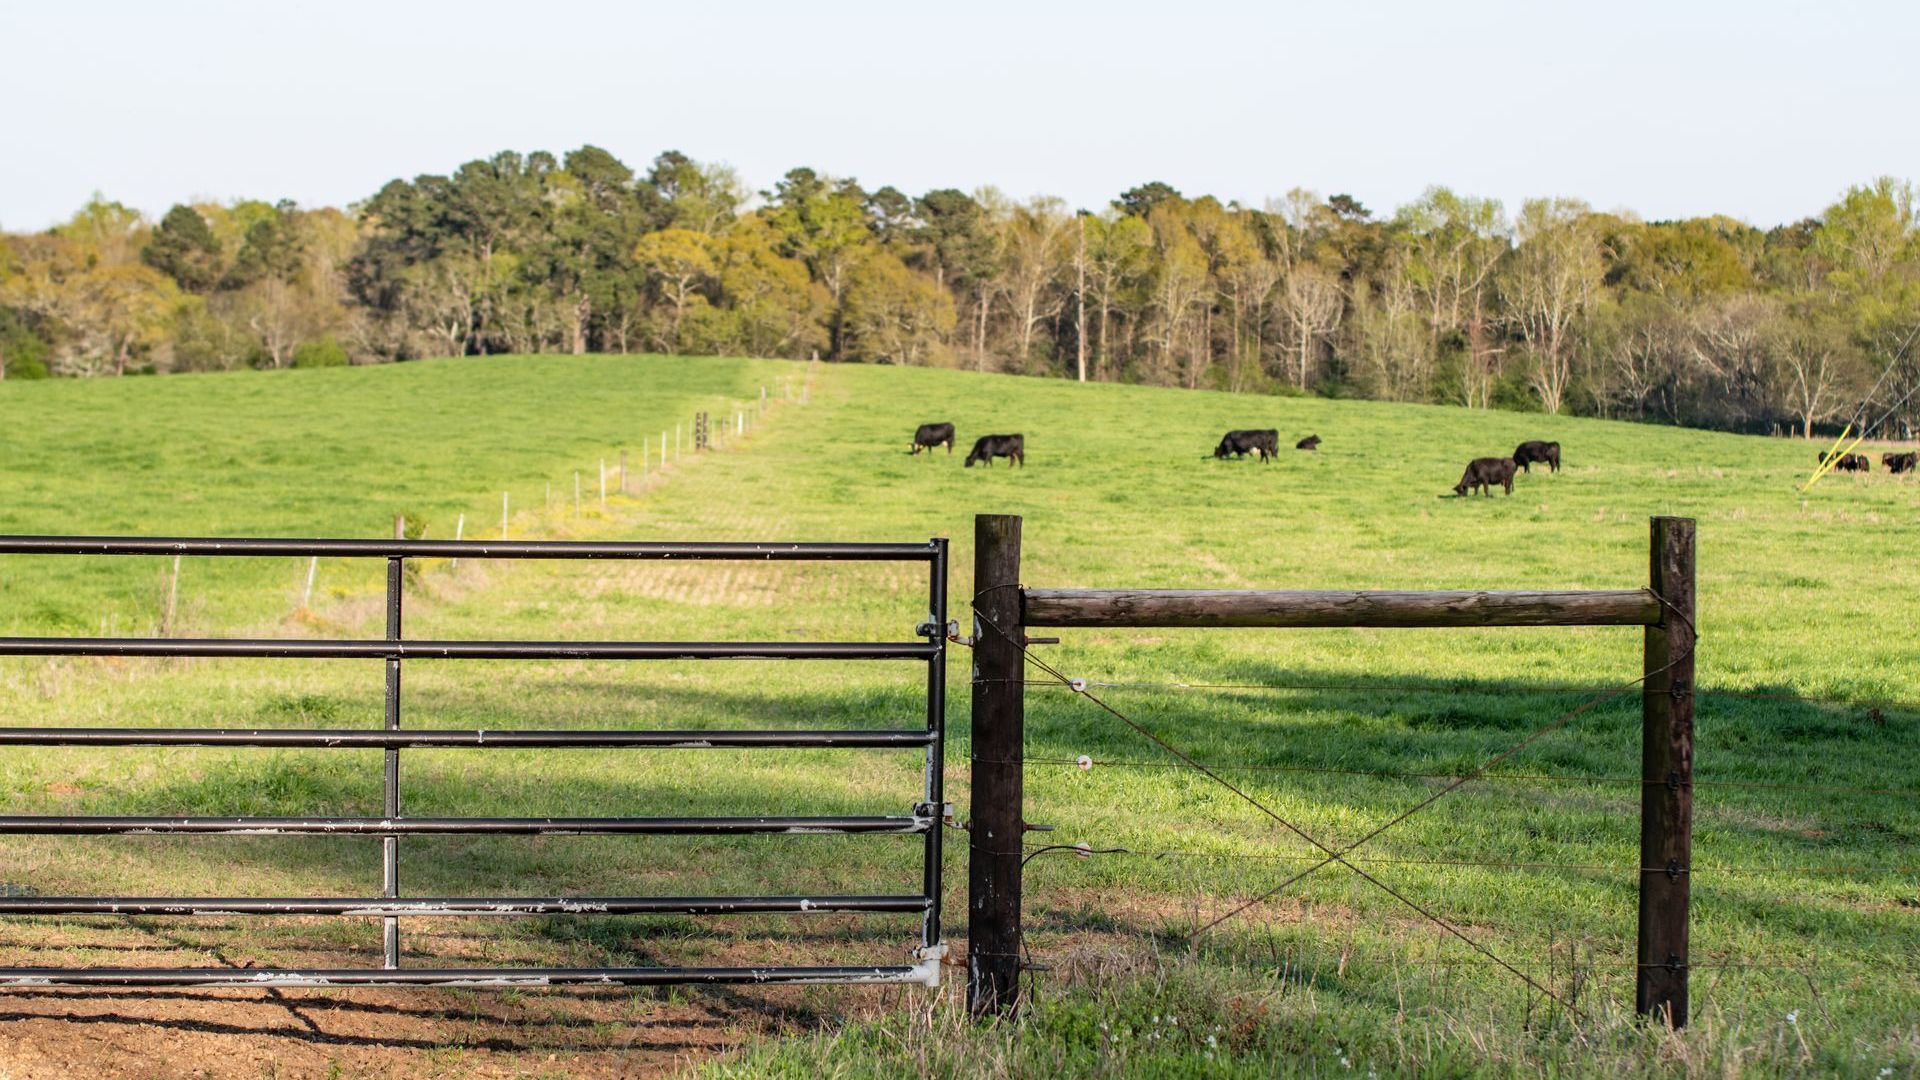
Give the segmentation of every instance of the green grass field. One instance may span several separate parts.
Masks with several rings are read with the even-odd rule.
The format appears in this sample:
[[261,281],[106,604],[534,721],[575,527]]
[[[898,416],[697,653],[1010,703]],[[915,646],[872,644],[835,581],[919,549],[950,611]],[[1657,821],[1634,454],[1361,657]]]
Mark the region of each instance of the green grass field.
[[[0,385],[0,532],[383,536],[403,511],[435,535],[498,536],[501,491],[511,492],[515,537],[954,541],[956,601],[970,596],[972,514],[1025,514],[1025,582],[1050,586],[1596,588],[1644,584],[1649,515],[1698,517],[1700,641],[1693,941],[1695,1026],[1674,1038],[1631,1023],[1638,790],[1638,698],[1601,705],[1365,848],[1375,873],[1580,1007],[1579,1020],[1363,880],[1329,868],[1190,944],[1190,931],[1303,867],[1308,846],[1075,695],[1036,683],[1028,695],[1028,819],[1056,826],[1047,842],[1128,848],[1124,855],[1039,855],[1028,867],[1029,946],[1043,963],[1022,1028],[972,1028],[953,1005],[960,967],[930,1010],[919,992],[796,991],[766,1030],[794,1031],[703,1066],[723,1075],[1467,1074],[1796,1072],[1913,1075],[1920,1067],[1916,849],[1920,716],[1891,702],[1920,700],[1911,627],[1920,570],[1906,550],[1920,502],[1911,477],[1832,477],[1800,496],[1815,450],[1805,443],[1531,415],[1072,384],[914,369],[816,367],[782,363],[734,360],[508,358],[287,373]],[[1422,775],[1467,771],[1593,695],[1640,675],[1638,631],[1596,630],[1067,631],[1044,655],[1115,705],[1327,843],[1355,839],[1445,782]],[[407,595],[409,637],[905,639],[925,612],[917,566],[429,564]],[[917,665],[418,662],[407,667],[407,724],[422,726],[909,726],[918,718]],[[901,813],[918,797],[917,756],[886,751],[407,751],[408,814]],[[784,839],[422,839],[403,842],[403,883],[415,895],[911,891],[918,846],[901,837]],[[377,661],[0,661],[0,705],[11,724],[379,726],[382,682]],[[52,750],[6,754],[0,772],[12,813],[373,814],[381,797],[377,751]],[[542,920],[433,922],[409,939],[409,963],[900,962],[916,930],[908,918]],[[0,879],[45,893],[372,894],[378,850],[369,840],[240,838],[13,838],[0,849]],[[3,963],[376,963],[379,928],[370,921],[10,920]],[[187,560],[172,629],[181,634],[379,635],[379,567],[324,560],[310,608],[298,560]],[[150,633],[161,622],[172,570],[165,559],[0,559],[0,629],[9,634]],[[774,406],[726,449],[640,476],[640,445],[702,408],[729,412],[767,387]],[[1567,468],[1521,476],[1513,497],[1450,498],[1464,462],[1533,437],[1560,440]],[[1210,459],[1221,429],[1270,426],[1325,443],[1269,464]],[[950,670],[949,789],[966,817],[966,656]],[[1028,468],[962,469],[965,445],[989,430],[1026,433]],[[572,1060],[620,1072],[621,1024],[668,996],[634,994]],[[906,455],[915,423],[954,420],[961,454]],[[597,463],[626,449],[636,492],[598,507]],[[964,843],[949,834],[948,937],[964,932]],[[561,1067],[454,1045],[456,1064],[515,1072]]]

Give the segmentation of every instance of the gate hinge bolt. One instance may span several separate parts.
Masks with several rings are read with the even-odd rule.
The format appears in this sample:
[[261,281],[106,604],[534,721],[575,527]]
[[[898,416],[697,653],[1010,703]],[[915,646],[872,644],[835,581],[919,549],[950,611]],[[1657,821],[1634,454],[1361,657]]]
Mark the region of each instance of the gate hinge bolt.
[[1030,832],[1050,832],[1054,831],[1056,827],[1052,825],[1029,823],[1022,821],[1023,831]]
[[1683,871],[1676,860],[1670,860],[1666,867],[1665,871],[1670,880],[1677,880]]

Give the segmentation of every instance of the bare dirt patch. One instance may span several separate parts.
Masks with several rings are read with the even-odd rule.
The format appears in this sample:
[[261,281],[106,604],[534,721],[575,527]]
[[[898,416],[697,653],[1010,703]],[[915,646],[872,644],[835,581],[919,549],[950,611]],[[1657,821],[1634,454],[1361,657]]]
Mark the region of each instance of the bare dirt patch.
[[[207,1078],[240,1077],[623,1077],[671,1075],[765,1037],[808,1032],[899,1004],[903,995],[925,993],[912,987],[715,987],[471,991],[426,989],[282,990],[166,990],[60,989],[0,991],[0,1077]],[[112,930],[103,925],[35,935],[32,944],[0,948],[0,964],[307,966],[366,966],[366,958],[323,946],[274,952],[270,959],[249,948],[205,950],[128,926]],[[701,959],[716,964],[791,962],[777,942],[728,942]],[[420,935],[409,940],[434,943],[434,954],[409,957],[418,967],[490,962],[461,954],[460,938]],[[513,956],[512,963],[552,962],[556,957]]]

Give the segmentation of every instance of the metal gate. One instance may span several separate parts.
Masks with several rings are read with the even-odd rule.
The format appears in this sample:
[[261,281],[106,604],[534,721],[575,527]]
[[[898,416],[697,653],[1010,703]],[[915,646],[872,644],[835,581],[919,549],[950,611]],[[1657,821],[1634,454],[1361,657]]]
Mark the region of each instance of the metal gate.
[[[232,916],[237,915],[376,916],[385,919],[382,968],[282,969],[75,967],[0,968],[0,986],[522,986],[697,983],[937,983],[941,956],[941,873],[948,541],[941,537],[922,543],[641,543],[129,538],[0,536],[0,554],[79,556],[264,556],[386,559],[386,636],[372,640],[123,638],[0,638],[0,655],[385,659],[385,721],[383,729],[115,728],[0,727],[0,746],[384,748],[384,809],[381,817],[206,818],[0,815],[0,834],[79,835],[357,835],[381,838],[382,893],[378,898],[0,896],[0,915]],[[928,616],[908,640],[876,642],[721,642],[406,640],[401,633],[407,558],[538,559],[920,562],[928,565]],[[405,729],[402,725],[402,665],[420,659],[736,660],[745,659],[909,661],[926,665],[925,726],[904,729],[702,730],[516,730]],[[404,748],[477,749],[549,747],[690,750],[704,748],[925,748],[924,799],[901,816],[474,818],[408,816],[402,813],[400,754]],[[919,834],[924,837],[921,891],[907,895],[558,897],[406,897],[400,889],[399,841],[408,835],[727,835],[825,834]],[[398,920],[408,916],[511,916],[582,914],[794,914],[803,913],[920,913],[923,930],[911,964],[800,967],[402,968]]]

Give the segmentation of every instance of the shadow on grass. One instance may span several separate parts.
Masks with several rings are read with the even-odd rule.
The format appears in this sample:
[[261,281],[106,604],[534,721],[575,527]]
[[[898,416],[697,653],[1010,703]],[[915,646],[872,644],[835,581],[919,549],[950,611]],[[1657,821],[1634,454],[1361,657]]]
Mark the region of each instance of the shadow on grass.
[[[1460,775],[1589,699],[1619,688],[1600,683],[1545,687],[1520,680],[1472,681],[1417,677],[1360,680],[1345,672],[1234,664],[1193,677],[1196,682],[1283,685],[1291,689],[1095,688],[1113,706],[1201,760],[1241,766]],[[1911,786],[1920,744],[1911,716],[1902,712],[1792,700],[1785,689],[1761,688],[1744,696],[1700,694],[1700,773],[1723,780]],[[920,700],[912,688],[840,686],[828,691],[705,688],[593,680],[567,684],[575,699],[557,716],[536,694],[511,700],[479,688],[430,687],[410,693],[422,712],[438,717],[483,714],[500,726],[580,727],[580,698],[614,707],[640,693],[671,713],[767,726],[884,726]],[[294,767],[272,751],[256,772],[240,756],[231,771],[213,775],[162,774],[130,787],[145,813],[366,813],[377,801],[377,758],[363,753],[372,768]],[[1619,826],[1620,807],[1637,801],[1639,691],[1630,687],[1501,765],[1502,771],[1571,773],[1630,781],[1600,796],[1571,798],[1502,786],[1502,796]],[[560,791],[539,776],[525,780],[530,789],[594,813],[640,812],[709,815],[738,814],[742,777],[724,765],[716,771],[621,773],[607,767],[569,775]],[[463,840],[435,853],[409,840],[410,886],[474,866],[525,895],[585,882],[635,881],[630,867],[613,874],[605,856],[559,857],[539,840]],[[280,870],[364,883],[377,861],[373,845],[262,838],[237,853],[191,844],[178,863],[153,867],[197,884]],[[1035,680],[1029,697],[1028,756],[1070,759],[1077,755],[1166,761],[1164,754],[1097,707]],[[621,963],[641,963],[675,941],[727,940],[697,920],[542,920],[531,932],[550,943],[581,946]],[[1817,837],[1759,821],[1714,825],[1720,835],[1793,856],[1897,852],[1919,835],[1910,802],[1895,801],[1867,837]],[[1714,884],[1738,919],[1781,931],[1833,933],[1853,923],[1816,900],[1787,896],[1758,881]],[[1272,783],[1313,787],[1321,801],[1383,823],[1441,781],[1430,776],[1326,781],[1305,775]],[[409,807],[482,806],[476,797],[496,793],[502,799],[474,812],[513,813],[528,797],[519,787],[494,793],[496,777],[414,769],[408,782]],[[690,870],[708,884],[791,859],[756,851],[772,837],[688,845],[666,881],[677,883]],[[876,813],[867,793],[825,783],[846,752],[806,752],[795,761],[821,769],[780,778],[782,797],[804,791],[810,813]],[[1134,934],[1170,946],[1185,939],[1148,918],[1109,914],[1097,920],[1049,908],[1036,888],[1033,926],[1038,931]],[[1821,794],[1759,789],[1730,796],[1736,807],[1757,811],[1818,806]],[[842,879],[871,883],[881,872],[869,855],[857,853],[829,863]],[[837,929],[788,939],[878,942],[903,936],[889,931]],[[1137,791],[1164,789],[1167,771],[1142,769],[1127,782]],[[950,705],[955,739],[966,736],[964,698]],[[628,751],[678,766],[676,755],[721,751]],[[1472,784],[1448,799],[1475,798]],[[1206,886],[1196,871],[1184,887]]]

